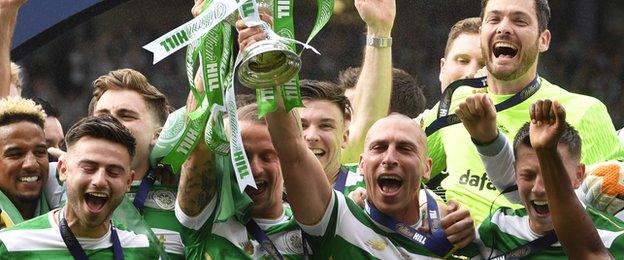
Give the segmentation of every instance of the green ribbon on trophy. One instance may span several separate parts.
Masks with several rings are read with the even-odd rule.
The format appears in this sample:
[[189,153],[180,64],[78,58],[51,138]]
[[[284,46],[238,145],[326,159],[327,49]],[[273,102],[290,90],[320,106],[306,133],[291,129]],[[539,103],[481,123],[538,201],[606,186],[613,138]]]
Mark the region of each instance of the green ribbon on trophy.
[[[293,0],[260,0],[272,3],[272,8],[266,8],[273,12],[277,33],[273,32],[266,23],[259,19],[258,6],[255,0],[237,2],[233,0],[212,0],[205,3],[202,12],[199,16],[148,44],[144,48],[154,53],[154,64],[182,47],[188,46],[186,58],[187,64],[187,75],[192,94],[199,106],[196,110],[186,115],[184,108],[172,113],[165,124],[159,139],[151,154],[152,164],[161,163],[169,164],[175,172],[179,172],[182,165],[199,140],[199,134],[203,131],[208,147],[217,154],[225,155],[229,150],[240,193],[248,186],[256,187],[244,150],[236,117],[236,109],[233,85],[233,68],[238,67],[238,78],[243,85],[257,89],[259,114],[263,115],[276,109],[275,87],[281,87],[285,104],[288,110],[302,105],[297,74],[301,64],[300,59],[295,52],[295,42],[318,53],[308,44],[327,22],[333,10],[333,0],[318,0],[319,8],[315,25],[306,43],[294,40],[293,7]],[[247,26],[261,26],[267,33],[268,39],[254,43],[239,53],[236,64],[232,61],[232,50],[231,28],[222,22],[237,8]],[[200,94],[194,83],[194,73],[198,59],[202,76],[206,90]],[[229,113],[231,136],[229,144],[226,140],[223,122],[224,109]],[[224,103],[223,88],[227,91]]]
[[[301,98],[298,72],[301,65],[299,58],[295,53],[297,44],[301,45],[306,49],[310,49],[319,54],[316,50],[308,44],[327,23],[333,12],[334,0],[317,0],[318,6],[317,17],[312,31],[305,44],[295,40],[293,13],[294,0],[272,0],[272,12],[274,20],[274,32],[269,29],[264,29],[267,34],[267,40],[255,43],[242,52],[242,63],[238,71],[239,79],[243,85],[256,89],[256,93],[259,117],[263,117],[266,113],[274,111],[277,106],[277,98],[282,98],[287,112],[296,107],[303,106]],[[255,4],[254,0],[243,5],[241,9],[252,11],[255,9],[256,13],[247,14],[243,19],[247,26],[259,25],[269,27],[264,22],[260,21],[257,12],[257,8],[245,8],[250,5]],[[273,66],[275,71],[287,76],[285,80],[274,73],[265,73],[267,66]],[[253,49],[265,50],[270,45],[273,49],[274,53],[261,53]],[[278,84],[281,89],[282,97],[275,97],[275,89]],[[256,68],[251,68],[247,61],[250,60],[249,56],[256,56],[251,62]],[[268,45],[269,40],[274,43]],[[279,60],[283,64],[277,65]]]

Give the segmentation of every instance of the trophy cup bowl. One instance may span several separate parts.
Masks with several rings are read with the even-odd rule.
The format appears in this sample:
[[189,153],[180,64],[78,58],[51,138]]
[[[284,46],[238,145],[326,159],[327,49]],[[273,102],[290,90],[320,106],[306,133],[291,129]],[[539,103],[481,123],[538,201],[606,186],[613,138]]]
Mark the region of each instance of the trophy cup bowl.
[[[269,38],[272,33],[267,33],[267,39],[253,43],[240,52],[241,58],[241,63],[239,64],[237,74],[240,82],[245,86],[252,89],[270,88],[284,84],[290,81],[299,71],[301,67],[301,59],[296,53],[292,51],[282,42],[278,40]],[[272,15],[272,0],[257,0],[259,11]],[[226,19],[227,23],[234,24],[238,17],[236,13]],[[265,30],[271,30],[270,26],[260,26]]]
[[282,43],[277,40],[266,39],[250,45],[239,54],[242,55],[240,66],[239,65],[237,74],[240,82],[245,86],[253,89],[264,88],[269,88],[281,85],[291,80],[299,71],[301,67],[301,61],[300,57],[290,50]]

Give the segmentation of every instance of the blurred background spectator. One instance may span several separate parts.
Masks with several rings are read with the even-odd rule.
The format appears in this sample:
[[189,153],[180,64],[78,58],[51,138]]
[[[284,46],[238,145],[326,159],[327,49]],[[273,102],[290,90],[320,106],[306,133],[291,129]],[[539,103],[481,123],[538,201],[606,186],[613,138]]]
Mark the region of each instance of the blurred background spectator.
[[[140,47],[189,20],[192,0],[133,0],[99,16],[67,33],[17,62],[24,67],[25,75],[24,96],[40,96],[59,106],[64,126],[72,125],[78,118],[85,115],[93,80],[111,70],[126,67],[133,68],[145,74],[151,82],[170,98],[170,102],[176,107],[182,106],[188,92],[184,66],[184,50],[155,65],[151,65],[151,55]],[[624,126],[624,105],[621,101],[624,96],[624,64],[624,1],[612,0],[578,0],[574,1],[550,1],[552,16],[550,27],[553,37],[549,52],[541,56],[539,74],[570,91],[594,96],[607,105],[615,126],[619,129]],[[480,14],[480,0],[397,0],[397,15],[393,36],[394,67],[407,71],[423,85],[429,107],[439,99],[439,60],[443,55],[445,43],[450,27],[460,19]],[[360,66],[364,41],[364,26],[355,9],[352,0],[336,0],[334,17],[312,43],[323,55],[318,56],[310,52],[303,53],[304,64],[300,77],[321,80],[335,80],[340,70]],[[312,27],[316,12],[316,1],[310,0],[296,1],[295,12],[297,39],[305,41]]]

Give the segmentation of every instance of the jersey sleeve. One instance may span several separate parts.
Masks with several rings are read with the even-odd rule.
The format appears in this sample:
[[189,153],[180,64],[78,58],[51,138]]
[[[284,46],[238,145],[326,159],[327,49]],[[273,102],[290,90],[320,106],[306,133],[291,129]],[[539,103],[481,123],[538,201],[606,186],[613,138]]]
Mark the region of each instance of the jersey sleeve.
[[[511,145],[503,134],[499,134],[496,140],[490,144],[486,145],[479,145],[475,144],[480,157],[484,165],[486,173],[488,177],[497,190],[502,191],[516,184],[514,164],[515,159]],[[521,203],[521,201],[517,190],[504,193],[505,197],[512,203]]]
[[176,199],[175,209],[175,213],[176,217],[181,224],[185,227],[194,230],[199,230],[208,220],[214,211],[216,206],[217,199],[215,195],[205,208],[196,216],[189,216],[184,213],[181,209],[178,200]]
[[586,164],[591,164],[612,159],[619,160],[624,159],[624,148],[618,137],[610,117],[604,104],[598,102],[588,108],[583,116],[578,126],[578,131],[582,141],[582,161]]

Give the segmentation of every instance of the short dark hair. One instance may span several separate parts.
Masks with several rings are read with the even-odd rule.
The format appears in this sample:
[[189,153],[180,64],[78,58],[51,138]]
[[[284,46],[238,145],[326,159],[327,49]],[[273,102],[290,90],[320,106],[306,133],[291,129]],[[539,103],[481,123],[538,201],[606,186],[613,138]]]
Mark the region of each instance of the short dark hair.
[[135,139],[127,128],[116,119],[109,115],[100,115],[98,116],[91,116],[83,118],[71,127],[65,137],[65,142],[68,148],[74,145],[80,139],[87,136],[92,138],[103,139],[115,143],[123,145],[127,150],[132,160],[135,154],[135,147],[136,143]]
[[131,69],[118,69],[120,70],[111,71],[106,75],[101,76],[93,82],[94,89],[92,98],[89,105],[89,115],[93,115],[97,103],[103,94],[110,89],[123,89],[135,91],[141,95],[147,104],[147,107],[154,116],[158,123],[163,126],[171,110],[168,102],[166,96],[155,87],[149,83],[146,77],[138,71]]
[[[426,104],[426,100],[422,88],[418,85],[417,80],[405,71],[397,68],[393,68],[392,73],[392,88],[389,113],[399,113],[414,118],[424,111]],[[338,82],[339,86],[344,90],[354,88],[357,83],[361,70],[361,68],[355,68],[351,67],[339,73]]]
[[[574,160],[580,160],[582,143],[581,139],[576,129],[572,126],[569,123],[565,122],[565,128],[557,144],[562,144],[567,147],[568,151]],[[526,122],[520,129],[516,135],[514,139],[514,155],[517,159],[517,150],[520,145],[531,147],[530,135],[529,133],[530,123]]]
[[339,71],[338,80],[338,85],[344,90],[348,89],[355,88],[356,85],[361,71],[361,68],[357,67],[350,67],[340,72]]
[[[551,13],[549,5],[548,0],[534,0],[535,9],[538,21],[538,26],[540,34],[541,33],[545,31],[548,27],[550,18],[551,18]],[[483,20],[485,9],[489,1],[490,0],[482,0],[482,7],[480,16]]]
[[53,117],[60,118],[60,112],[56,107],[52,106],[49,102],[44,99],[39,97],[32,98],[35,103],[41,106],[48,117]]
[[481,17],[471,17],[469,18],[463,19],[455,23],[451,28],[449,32],[445,49],[444,56],[445,57],[448,55],[450,47],[455,40],[462,34],[473,34],[478,35],[480,31],[481,21]]
[[426,99],[421,88],[418,84],[415,78],[403,70],[394,68],[393,71],[393,78],[391,98],[390,102],[389,113],[399,113],[412,118],[416,117],[426,109]]
[[351,104],[347,98],[344,94],[344,90],[337,85],[333,83],[324,81],[308,80],[301,80],[301,95],[303,100],[320,100],[327,101],[336,105],[339,109],[343,115],[344,119],[350,119],[351,113]]

